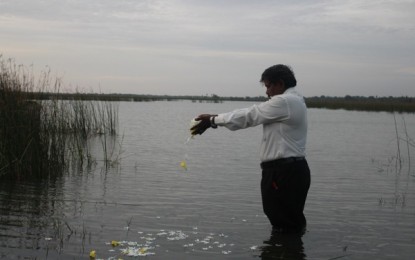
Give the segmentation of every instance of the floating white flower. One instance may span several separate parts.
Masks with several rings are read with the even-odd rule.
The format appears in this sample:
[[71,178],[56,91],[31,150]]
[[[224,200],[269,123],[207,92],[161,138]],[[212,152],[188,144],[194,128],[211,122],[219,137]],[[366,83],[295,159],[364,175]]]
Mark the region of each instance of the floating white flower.
[[147,250],[152,249],[154,248],[150,247],[141,247],[135,248],[137,247],[127,247],[129,248],[121,249],[121,253],[127,256],[145,256],[152,255],[156,254],[154,252],[150,252]]

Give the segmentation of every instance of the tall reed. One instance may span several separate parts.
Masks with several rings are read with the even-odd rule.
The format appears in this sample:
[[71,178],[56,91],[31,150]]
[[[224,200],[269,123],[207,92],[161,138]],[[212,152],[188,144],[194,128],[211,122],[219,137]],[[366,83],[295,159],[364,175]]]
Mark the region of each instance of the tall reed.
[[[383,206],[389,204],[395,206],[405,207],[407,195],[410,190],[411,178],[415,177],[415,173],[412,166],[412,159],[413,153],[411,149],[415,149],[415,141],[409,136],[405,118],[402,115],[402,125],[403,129],[400,129],[395,113],[393,113],[394,126],[396,139],[396,148],[395,155],[391,156],[386,163],[382,162],[378,165],[379,172],[385,172],[392,175],[394,178],[394,193],[392,198],[387,198],[383,197],[379,198],[379,205]],[[401,141],[405,147],[406,145],[406,152],[403,151]],[[407,174],[403,175],[405,169]]]
[[[91,157],[87,139],[97,135],[116,135],[118,126],[118,103],[106,101],[85,101],[80,98],[81,93],[75,93],[72,100],[65,100],[58,98],[62,83],[60,79],[51,79],[49,70],[41,73],[40,78],[36,81],[31,69],[14,63],[12,59],[4,60],[0,54],[0,177],[18,179],[30,176],[39,177],[62,173],[66,168],[69,162],[76,162],[82,165],[85,160]],[[53,91],[54,95],[49,95],[49,99],[42,99],[42,93],[49,93]]]

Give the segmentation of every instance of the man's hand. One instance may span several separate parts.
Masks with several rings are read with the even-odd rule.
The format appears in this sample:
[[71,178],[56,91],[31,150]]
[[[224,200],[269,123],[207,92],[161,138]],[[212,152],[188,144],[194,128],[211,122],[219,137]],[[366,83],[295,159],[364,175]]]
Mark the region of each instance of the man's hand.
[[194,120],[198,121],[202,121],[190,129],[193,136],[199,134],[200,135],[204,133],[208,128],[212,127],[211,122],[211,117],[216,116],[218,115],[205,114],[201,114],[203,115],[200,115]]

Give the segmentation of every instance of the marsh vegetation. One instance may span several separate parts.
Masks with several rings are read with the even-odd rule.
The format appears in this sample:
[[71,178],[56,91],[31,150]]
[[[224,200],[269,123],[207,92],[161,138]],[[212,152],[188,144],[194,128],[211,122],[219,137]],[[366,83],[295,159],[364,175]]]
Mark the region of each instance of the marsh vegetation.
[[45,71],[37,78],[34,74],[32,69],[21,65],[17,65],[10,59],[5,61],[0,55],[0,178],[20,179],[30,177],[40,177],[60,174],[71,164],[83,165],[93,161],[88,144],[88,140],[93,137],[99,137],[103,139],[104,154],[105,160],[109,162],[107,146],[107,140],[116,135],[118,126],[118,103],[102,100],[82,100],[80,91],[76,93],[69,99],[64,100],[51,95],[43,99],[35,99],[41,93],[53,93],[58,95],[63,86],[60,78],[52,78],[49,71]]
[[399,118],[396,114],[393,114],[395,137],[394,144],[391,148],[391,151],[395,147],[395,154],[391,155],[387,160],[379,161],[372,159],[372,163],[374,163],[379,173],[385,173],[393,177],[393,184],[394,190],[393,194],[386,196],[382,195],[379,199],[379,206],[391,205],[395,207],[406,207],[406,200],[409,190],[409,184],[415,176],[415,173],[413,169],[411,157],[413,157],[415,146],[415,142],[409,134],[405,117],[403,116]]

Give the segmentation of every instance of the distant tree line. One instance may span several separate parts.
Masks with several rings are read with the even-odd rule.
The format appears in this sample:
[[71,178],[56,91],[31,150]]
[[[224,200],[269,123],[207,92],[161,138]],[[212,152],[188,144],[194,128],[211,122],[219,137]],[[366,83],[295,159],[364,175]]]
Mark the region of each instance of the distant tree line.
[[182,100],[205,101],[215,102],[232,101],[264,101],[268,99],[262,96],[254,97],[221,97],[215,94],[207,95],[157,95],[135,94],[123,94],[113,93],[109,94],[97,93],[64,93],[42,92],[38,92],[36,93],[31,93],[31,98],[39,100],[45,100],[55,98],[63,100],[93,100],[116,101],[129,101],[133,102],[154,101],[167,101]]
[[[317,96],[305,98],[306,103],[309,108],[342,109],[349,110],[372,111],[403,112],[415,112],[415,97],[391,97],[393,96],[385,97],[370,96],[368,97],[347,95],[343,97]],[[50,99],[55,98],[65,100],[90,100],[113,101],[126,101],[135,102],[158,101],[190,100],[194,102],[207,102],[220,103],[224,101],[245,101],[262,102],[267,100],[268,98],[264,96],[248,97],[235,97],[231,96],[225,97],[221,97],[215,94],[207,95],[154,95],[132,94],[120,94],[114,93],[110,94],[94,93],[62,93],[39,92],[30,94],[33,99]]]
[[325,96],[315,97],[310,97],[306,98],[307,107],[314,108],[339,109],[351,110],[372,111],[400,112],[415,112],[415,97],[410,97],[406,96],[400,97],[381,97],[371,96],[367,97],[359,96],[353,96],[347,95],[344,97],[329,97]]

